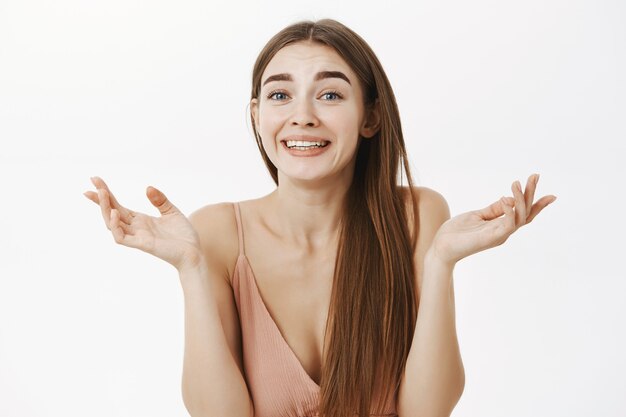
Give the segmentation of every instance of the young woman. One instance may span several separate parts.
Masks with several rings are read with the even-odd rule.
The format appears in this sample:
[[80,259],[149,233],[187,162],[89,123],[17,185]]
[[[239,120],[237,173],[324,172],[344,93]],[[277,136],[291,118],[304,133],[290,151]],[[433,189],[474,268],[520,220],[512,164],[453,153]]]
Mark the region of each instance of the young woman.
[[[408,417],[449,416],[464,389],[464,372],[456,335],[454,314],[453,269],[457,261],[472,254],[502,244],[515,230],[528,223],[557,197],[550,195],[533,202],[539,175],[530,176],[523,192],[520,182],[514,181],[511,194],[483,208],[451,218],[446,200],[436,191],[412,183],[397,106],[389,81],[373,51],[356,33],[332,19],[299,23],[285,28],[271,39],[257,58],[252,77],[251,118],[258,147],[277,188],[266,196],[241,202],[208,205],[185,217],[159,190],[148,186],[147,197],[162,214],[157,219],[121,206],[101,178],[91,178],[98,191],[84,194],[100,206],[105,223],[117,243],[143,250],[167,261],[178,269],[185,299],[185,351],[182,383],[184,403],[192,416],[314,416],[334,417],[379,415]],[[403,168],[408,185],[397,184]]]

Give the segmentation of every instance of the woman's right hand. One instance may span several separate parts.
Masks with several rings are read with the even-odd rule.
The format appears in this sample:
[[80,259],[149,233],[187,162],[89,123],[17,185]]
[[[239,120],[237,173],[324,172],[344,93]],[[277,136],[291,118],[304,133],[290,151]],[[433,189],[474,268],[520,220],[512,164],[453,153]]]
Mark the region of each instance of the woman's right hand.
[[104,181],[98,177],[92,177],[91,180],[98,192],[88,191],[84,193],[87,198],[100,206],[106,227],[111,231],[116,242],[125,246],[136,248],[165,260],[179,270],[198,266],[203,259],[198,235],[190,222],[167,198],[162,192],[151,186],[147,188],[146,195],[150,201],[161,213],[161,217],[154,217],[125,208],[119,204]]

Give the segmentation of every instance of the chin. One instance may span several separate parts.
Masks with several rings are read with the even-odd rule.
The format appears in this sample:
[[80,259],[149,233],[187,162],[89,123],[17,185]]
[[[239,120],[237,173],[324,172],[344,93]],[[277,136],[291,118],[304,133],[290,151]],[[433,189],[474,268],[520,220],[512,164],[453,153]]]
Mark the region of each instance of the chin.
[[303,173],[287,173],[279,171],[279,179],[283,179],[283,181],[314,183],[330,179],[329,176],[321,174],[312,174],[311,172]]

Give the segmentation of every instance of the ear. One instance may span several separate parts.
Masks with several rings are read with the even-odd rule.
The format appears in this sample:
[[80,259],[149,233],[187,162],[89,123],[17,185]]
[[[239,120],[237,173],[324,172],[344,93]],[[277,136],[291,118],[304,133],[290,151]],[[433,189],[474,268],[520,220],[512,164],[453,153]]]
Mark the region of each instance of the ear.
[[360,130],[360,134],[365,138],[371,138],[379,131],[380,127],[380,104],[377,98],[375,102],[366,112],[366,116]]
[[259,128],[258,121],[258,100],[257,98],[253,98],[250,102],[250,109],[251,113],[254,123],[255,128],[258,132]]

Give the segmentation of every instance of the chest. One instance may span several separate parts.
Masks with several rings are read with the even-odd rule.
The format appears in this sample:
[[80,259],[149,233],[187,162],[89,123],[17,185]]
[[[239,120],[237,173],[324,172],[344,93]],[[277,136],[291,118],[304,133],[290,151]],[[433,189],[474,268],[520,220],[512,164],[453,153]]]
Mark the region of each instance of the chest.
[[332,284],[336,255],[336,251],[330,250],[315,254],[300,252],[292,248],[286,248],[279,242],[270,242],[266,240],[266,244],[248,244],[246,248],[246,257],[253,272],[257,287],[264,304],[283,337],[284,341],[293,352],[306,372],[317,385],[320,381],[325,328],[332,289]]

